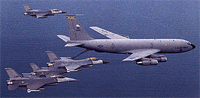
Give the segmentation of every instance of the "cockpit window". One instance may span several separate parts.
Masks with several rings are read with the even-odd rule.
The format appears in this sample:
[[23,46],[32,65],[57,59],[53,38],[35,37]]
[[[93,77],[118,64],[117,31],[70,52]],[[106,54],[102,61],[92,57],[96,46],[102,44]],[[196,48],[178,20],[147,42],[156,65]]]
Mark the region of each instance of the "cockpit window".
[[53,11],[60,11],[57,9],[53,9]]
[[99,60],[98,59],[94,57],[91,57],[90,60],[95,61]]
[[96,61],[100,60],[94,57],[90,57],[92,58],[87,58],[86,60]]

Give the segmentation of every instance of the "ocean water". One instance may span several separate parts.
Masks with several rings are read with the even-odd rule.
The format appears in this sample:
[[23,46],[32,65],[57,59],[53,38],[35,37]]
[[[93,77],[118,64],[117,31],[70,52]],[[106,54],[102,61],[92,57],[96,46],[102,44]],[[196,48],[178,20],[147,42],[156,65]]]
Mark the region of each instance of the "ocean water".
[[[135,0],[126,1],[98,0],[93,1],[91,0],[80,1],[76,0],[51,0],[47,1],[43,0],[2,0],[1,3],[1,80],[1,97],[199,97],[199,1],[197,0],[186,1],[172,0],[173,1]],[[30,17],[25,17],[23,14],[25,11],[22,4],[28,4],[31,8],[45,10],[56,8],[67,12],[67,14],[85,14],[82,16],[77,16],[78,19],[89,35],[90,35],[94,38],[107,38],[99,34],[89,28],[91,26],[97,26],[118,34],[126,35],[132,38],[138,39],[157,38],[176,38],[188,40],[197,47],[193,50],[185,53],[171,54],[163,54],[168,57],[168,61],[164,63],[160,63],[156,66],[140,66],[135,64],[135,62],[122,62],[123,59],[129,56],[128,54],[122,54],[100,53],[90,51],[76,58],[77,59],[82,59],[90,57],[96,57],[110,62],[109,64],[99,65],[95,65],[89,68],[86,68],[79,72],[69,73],[65,76],[77,79],[80,81],[67,83],[61,83],[55,86],[49,86],[41,92],[33,92],[29,94],[20,88],[10,92],[7,88],[6,82],[9,78],[5,70],[6,67],[10,67],[19,73],[31,72],[30,63],[35,63],[41,67],[46,66],[46,62],[50,62],[45,52],[46,51],[52,51],[59,56],[67,56],[72,57],[83,51],[85,49],[74,47],[65,48],[64,46],[66,43],[59,39],[56,35],[63,34],[68,36],[68,29],[65,15],[62,14],[49,17],[45,19],[38,19]]]

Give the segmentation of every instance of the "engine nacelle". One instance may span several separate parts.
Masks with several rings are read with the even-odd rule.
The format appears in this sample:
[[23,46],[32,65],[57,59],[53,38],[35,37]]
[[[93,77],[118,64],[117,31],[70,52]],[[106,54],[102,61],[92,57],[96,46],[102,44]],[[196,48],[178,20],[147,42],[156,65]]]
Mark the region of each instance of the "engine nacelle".
[[136,62],[136,64],[141,65],[146,65],[144,66],[151,65],[157,65],[158,63],[158,61],[153,59],[148,59],[150,60],[143,60]]
[[151,55],[148,57],[156,60],[159,62],[166,62],[167,61],[167,57],[163,55]]

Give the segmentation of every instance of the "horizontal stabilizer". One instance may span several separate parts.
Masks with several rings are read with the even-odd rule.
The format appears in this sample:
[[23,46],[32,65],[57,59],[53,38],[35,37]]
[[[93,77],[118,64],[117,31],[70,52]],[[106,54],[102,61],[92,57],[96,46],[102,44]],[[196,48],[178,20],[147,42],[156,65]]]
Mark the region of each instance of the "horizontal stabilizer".
[[18,86],[19,85],[8,85],[8,90],[15,90]]
[[70,38],[64,35],[56,35],[65,42],[68,43],[66,42],[70,41]]

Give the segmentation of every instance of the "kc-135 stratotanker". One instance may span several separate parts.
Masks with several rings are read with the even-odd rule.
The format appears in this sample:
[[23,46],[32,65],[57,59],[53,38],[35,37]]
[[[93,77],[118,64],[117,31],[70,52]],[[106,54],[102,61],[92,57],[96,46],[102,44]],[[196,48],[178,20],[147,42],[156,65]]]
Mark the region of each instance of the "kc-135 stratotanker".
[[136,61],[136,64],[141,65],[157,65],[159,61],[160,62],[165,62],[167,61],[167,57],[163,55],[155,55],[155,53],[181,53],[189,51],[195,48],[195,45],[191,44],[189,41],[181,39],[130,39],[129,37],[116,34],[101,28],[95,26],[91,27],[90,28],[107,37],[111,39],[94,39],[88,35],[81,25],[78,20],[77,20],[75,15],[67,15],[67,20],[70,38],[64,35],[56,35],[66,43],[65,47],[70,47],[74,46],[84,48],[86,48],[86,52],[88,50],[94,50],[98,52],[118,53],[123,54],[131,54],[131,55],[123,60],[124,61]]

